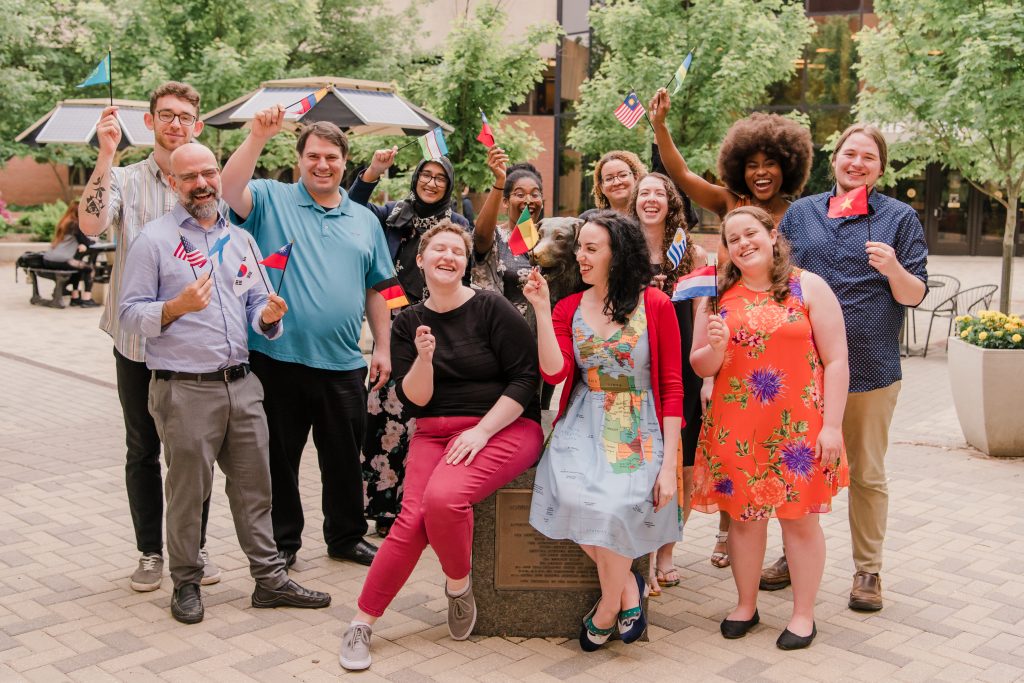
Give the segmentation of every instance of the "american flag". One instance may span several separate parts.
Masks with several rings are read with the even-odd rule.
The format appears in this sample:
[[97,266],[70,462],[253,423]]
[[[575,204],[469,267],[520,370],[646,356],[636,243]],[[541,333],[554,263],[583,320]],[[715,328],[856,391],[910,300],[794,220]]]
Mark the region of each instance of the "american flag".
[[617,119],[625,126],[629,129],[633,128],[645,113],[645,110],[635,92],[631,91],[626,97],[621,105],[616,109],[614,113]]
[[183,236],[180,236],[180,240],[179,244],[175,250],[174,256],[189,263],[193,267],[202,267],[206,265],[207,260],[204,254],[199,250]]

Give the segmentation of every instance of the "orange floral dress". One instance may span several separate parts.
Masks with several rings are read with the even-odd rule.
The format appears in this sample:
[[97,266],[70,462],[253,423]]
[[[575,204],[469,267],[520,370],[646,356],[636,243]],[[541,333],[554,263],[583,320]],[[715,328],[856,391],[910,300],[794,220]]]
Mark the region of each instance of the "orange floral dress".
[[801,270],[793,268],[789,296],[781,305],[767,292],[755,292],[738,283],[720,296],[720,309],[730,333],[725,359],[715,381],[713,399],[706,413],[698,443],[694,474],[693,508],[710,514],[720,510],[741,521],[764,519],[774,516],[790,519],[831,510],[831,498],[849,482],[845,448],[835,460],[822,463],[815,454],[816,441],[823,423],[823,365],[816,348],[800,284]]

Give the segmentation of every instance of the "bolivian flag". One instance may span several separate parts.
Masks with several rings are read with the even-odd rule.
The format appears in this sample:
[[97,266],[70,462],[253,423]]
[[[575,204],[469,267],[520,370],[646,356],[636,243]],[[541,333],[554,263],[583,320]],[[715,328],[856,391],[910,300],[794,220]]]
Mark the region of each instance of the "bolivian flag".
[[530,251],[536,244],[538,240],[538,234],[529,212],[525,207],[518,221],[509,238],[509,245],[510,249],[514,255],[523,255]]
[[389,310],[400,307],[410,305],[407,297],[396,277],[391,277],[373,286],[373,289],[379,293],[385,300]]

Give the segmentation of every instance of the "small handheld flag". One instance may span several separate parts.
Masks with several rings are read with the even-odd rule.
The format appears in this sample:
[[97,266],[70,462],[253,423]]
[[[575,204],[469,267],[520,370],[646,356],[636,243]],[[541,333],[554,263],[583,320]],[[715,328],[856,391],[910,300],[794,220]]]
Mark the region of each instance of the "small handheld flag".
[[686,237],[686,232],[681,226],[676,232],[666,254],[674,269],[678,268],[685,254],[687,244]]
[[699,297],[717,297],[717,279],[715,267],[710,265],[694,269],[691,273],[678,278],[672,297],[672,301],[682,301]]
[[482,126],[480,131],[476,138],[476,140],[480,142],[488,148],[494,147],[495,142],[495,138],[486,116],[481,109],[480,113],[482,120]]
[[401,285],[396,277],[392,277],[373,285],[373,289],[379,293],[384,299],[389,310],[400,307],[409,305],[409,301]]
[[531,216],[528,209],[524,208],[509,238],[509,245],[511,252],[515,255],[523,255],[530,251],[538,243],[538,235]]
[[78,88],[83,88],[95,85],[110,84],[110,61],[111,57],[109,53],[104,57],[84,81],[76,86]]
[[260,264],[264,265],[269,268],[281,269],[282,270],[286,269],[293,243],[290,242],[279,249],[269,256],[260,261]]
[[684,80],[688,73],[693,57],[693,53],[691,50],[684,59],[682,63],[678,68],[673,76],[674,86],[672,93],[673,96],[678,93],[682,86]]
[[624,100],[615,111],[614,114],[619,121],[629,129],[632,129],[640,119],[646,112],[638,97],[634,91],[630,91]]
[[439,158],[448,154],[448,148],[445,141],[443,131],[440,127],[436,128],[424,135],[418,138],[418,141],[424,160],[431,161]]
[[189,263],[193,268],[206,266],[207,260],[206,256],[184,237],[180,235],[180,241],[174,252],[174,257],[180,259]]
[[300,116],[306,113],[310,110],[326,96],[331,89],[328,87],[323,87],[298,101],[286,107],[286,111],[290,110],[294,107],[298,107],[297,111],[291,112]]
[[243,257],[232,283],[233,291],[236,296],[240,296],[253,287],[258,281],[256,275],[256,271],[260,268],[249,261],[249,254],[243,255]]
[[212,248],[209,251],[208,256],[211,261],[216,254],[219,259],[218,264],[223,266],[223,250],[230,239],[230,231],[216,241]]
[[831,197],[829,201],[828,218],[838,218],[868,214],[868,195],[866,186],[861,186],[843,195]]

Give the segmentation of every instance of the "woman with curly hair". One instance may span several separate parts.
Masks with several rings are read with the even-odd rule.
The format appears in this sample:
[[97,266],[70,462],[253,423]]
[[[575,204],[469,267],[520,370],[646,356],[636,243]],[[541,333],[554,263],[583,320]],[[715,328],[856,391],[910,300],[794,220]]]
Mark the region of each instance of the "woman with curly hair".
[[531,272],[524,294],[536,312],[541,375],[553,384],[568,380],[549,442],[537,469],[530,518],[532,526],[551,539],[572,539],[596,563],[601,589],[601,598],[583,619],[579,640],[583,651],[595,651],[605,643],[617,624],[623,641],[630,644],[642,635],[647,625],[642,603],[646,579],[629,569],[633,560],[680,539],[681,526],[678,512],[676,458],[682,424],[683,388],[681,378],[678,323],[668,296],[651,286],[650,255],[639,227],[633,219],[609,210],[596,212],[579,231],[576,259],[587,289],[558,301],[552,313],[547,283],[537,270]]
[[670,97],[663,87],[651,100],[649,114],[667,173],[693,201],[721,217],[736,207],[752,205],[768,211],[777,227],[790,203],[788,198],[799,195],[809,175],[813,154],[813,146],[809,131],[795,121],[776,114],[755,113],[734,123],[728,131],[719,151],[717,174],[726,186],[714,185],[690,170],[671,137],[665,121],[670,109]]
[[596,209],[590,209],[579,216],[585,222],[599,210],[610,209],[624,215],[630,214],[630,203],[636,183],[647,174],[647,168],[635,153],[623,150],[614,150],[604,154],[597,163],[594,170],[593,187],[592,193]]
[[[632,216],[638,220],[649,250],[652,268],[655,273],[652,283],[670,296],[678,279],[707,262],[707,253],[698,245],[694,244],[687,233],[686,208],[683,199],[670,179],[661,173],[653,172],[643,178],[636,186],[631,204]],[[681,509],[684,525],[689,515],[693,465],[702,412],[702,404],[709,399],[713,383],[711,379],[703,379],[694,372],[689,361],[696,307],[703,299],[673,302],[681,338],[682,377],[684,390],[682,453],[678,468]],[[657,587],[672,587],[679,584],[680,578],[673,562],[674,542],[659,548],[654,564]],[[675,266],[666,254],[679,228],[684,231],[685,249],[679,264]]]
[[794,601],[792,618],[776,643],[783,650],[806,648],[815,637],[814,603],[825,565],[825,544],[818,514],[828,512],[839,488],[849,483],[841,430],[849,380],[846,334],[842,311],[836,297],[823,278],[790,265],[788,242],[778,232],[769,213],[757,207],[739,207],[725,216],[721,236],[730,258],[721,269],[719,312],[710,315],[705,306],[697,316],[691,362],[698,375],[717,378],[700,436],[694,475],[693,507],[701,512],[726,512],[732,520],[728,545],[739,602],[720,625],[725,639],[741,638],[758,622],[757,599],[769,517],[779,517],[790,563]]

